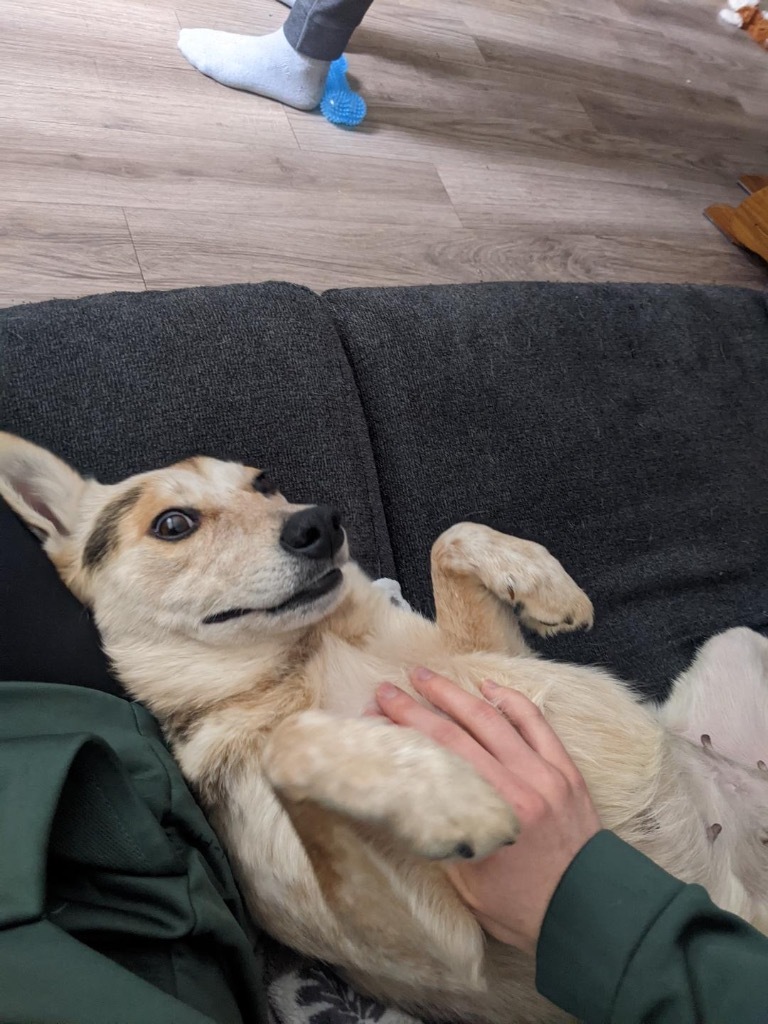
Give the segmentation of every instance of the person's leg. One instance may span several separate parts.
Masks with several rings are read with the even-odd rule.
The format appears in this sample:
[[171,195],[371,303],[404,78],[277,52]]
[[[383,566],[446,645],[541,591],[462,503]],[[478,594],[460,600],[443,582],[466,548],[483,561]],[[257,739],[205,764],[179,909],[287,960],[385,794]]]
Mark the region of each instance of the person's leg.
[[200,29],[183,29],[179,37],[179,48],[188,61],[200,71],[224,85],[257,93],[301,109],[310,110],[317,106],[322,96],[330,62],[342,54],[351,36],[373,0],[280,0],[292,9],[284,26],[276,32],[259,37]]
[[286,38],[297,52],[309,58],[327,61],[333,61],[342,55],[353,33],[363,19],[373,0],[294,0],[287,4],[293,8],[283,28]]

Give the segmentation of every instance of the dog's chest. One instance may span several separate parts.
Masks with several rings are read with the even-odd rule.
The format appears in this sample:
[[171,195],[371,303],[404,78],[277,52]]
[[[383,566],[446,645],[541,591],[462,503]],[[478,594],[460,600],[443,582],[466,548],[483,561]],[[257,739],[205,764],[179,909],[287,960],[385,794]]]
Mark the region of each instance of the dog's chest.
[[350,646],[332,638],[325,642],[313,668],[321,681],[321,707],[328,712],[344,717],[359,717],[373,701],[377,686],[386,681],[409,688],[406,665]]
[[376,687],[385,682],[393,683],[401,687],[422,703],[427,703],[411,687],[409,671],[419,666],[427,666],[437,673],[447,676],[460,685],[473,689],[480,680],[497,675],[487,663],[487,655],[453,655],[446,652],[439,634],[430,627],[417,633],[403,632],[390,638],[376,637],[369,647],[361,649],[334,637],[325,640],[311,669],[317,674],[322,710],[345,717],[358,717],[374,703]]

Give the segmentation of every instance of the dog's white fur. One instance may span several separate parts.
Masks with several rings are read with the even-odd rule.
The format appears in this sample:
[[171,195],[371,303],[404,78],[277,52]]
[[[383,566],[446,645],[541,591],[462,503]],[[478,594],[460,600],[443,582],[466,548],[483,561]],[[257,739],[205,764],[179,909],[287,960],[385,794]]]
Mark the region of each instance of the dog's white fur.
[[[605,671],[540,660],[526,647],[519,624],[543,634],[592,625],[591,602],[545,548],[472,524],[458,524],[438,539],[431,555],[437,623],[397,608],[349,559],[345,544],[332,561],[344,574],[335,592],[278,615],[267,611],[307,585],[306,566],[279,545],[280,530],[298,506],[254,491],[252,468],[200,458],[109,486],[84,480],[53,455],[10,435],[0,435],[0,493],[39,536],[67,586],[92,609],[107,651],[121,680],[162,722],[177,758],[229,851],[253,915],[282,942],[337,966],[360,990],[427,1016],[507,1024],[539,1024],[567,1019],[535,992],[531,962],[484,935],[447,880],[441,862],[467,845],[480,857],[517,836],[514,812],[463,762],[419,735],[360,715],[380,682],[389,679],[408,689],[408,668],[424,664],[471,690],[486,677],[526,693],[552,723],[587,779],[604,824],[682,880],[704,884],[717,904],[768,930],[768,778],[762,761],[768,760],[768,642],[750,630],[731,630],[706,644],[663,708],[646,707]],[[192,508],[201,516],[199,528],[185,540],[166,544],[151,534],[150,523],[167,508]],[[203,619],[231,608],[263,609],[226,622],[205,624]]]

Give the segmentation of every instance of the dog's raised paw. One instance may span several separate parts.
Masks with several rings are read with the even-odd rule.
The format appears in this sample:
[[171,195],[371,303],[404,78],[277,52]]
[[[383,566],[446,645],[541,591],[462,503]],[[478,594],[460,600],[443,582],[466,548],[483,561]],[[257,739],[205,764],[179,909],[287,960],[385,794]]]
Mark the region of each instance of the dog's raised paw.
[[553,589],[551,580],[543,580],[526,594],[518,596],[516,591],[515,607],[521,622],[527,628],[543,636],[592,628],[594,617],[593,607],[589,598],[560,567],[562,576],[557,582],[557,586]]
[[460,523],[446,531],[437,541],[433,550],[437,559],[447,567],[459,572],[474,571],[486,587],[502,601],[512,605],[524,627],[543,636],[564,632],[592,628],[594,613],[591,601],[552,554],[540,544],[507,535],[479,524]]

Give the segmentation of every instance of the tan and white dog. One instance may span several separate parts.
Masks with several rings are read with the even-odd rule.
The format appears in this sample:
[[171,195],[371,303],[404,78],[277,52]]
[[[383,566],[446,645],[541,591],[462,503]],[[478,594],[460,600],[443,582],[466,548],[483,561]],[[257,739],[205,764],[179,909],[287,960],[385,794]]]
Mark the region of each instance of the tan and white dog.
[[550,720],[584,774],[605,825],[682,879],[703,884],[717,903],[768,930],[768,701],[768,641],[747,630],[733,630],[707,643],[662,710],[641,705],[627,688],[604,671],[540,660],[526,647],[520,625],[544,635],[591,625],[592,603],[543,547],[468,522],[452,527],[436,541],[432,553],[436,624],[394,606],[349,558],[345,534],[333,509],[289,504],[260,471],[200,457],[108,487],[82,478],[52,454],[6,433],[0,436],[0,493],[38,536],[67,586],[91,609],[119,679],[160,719],[176,757],[230,854],[253,916],[282,942],[337,966],[359,990],[429,1017],[508,1024],[533,1024],[567,1019],[535,992],[531,961],[487,937],[453,891],[441,864],[450,857],[482,856],[515,839],[519,826],[511,809],[463,762],[418,734],[361,715],[379,682],[392,679],[408,689],[408,668],[423,664],[473,690],[486,677],[526,693]]

